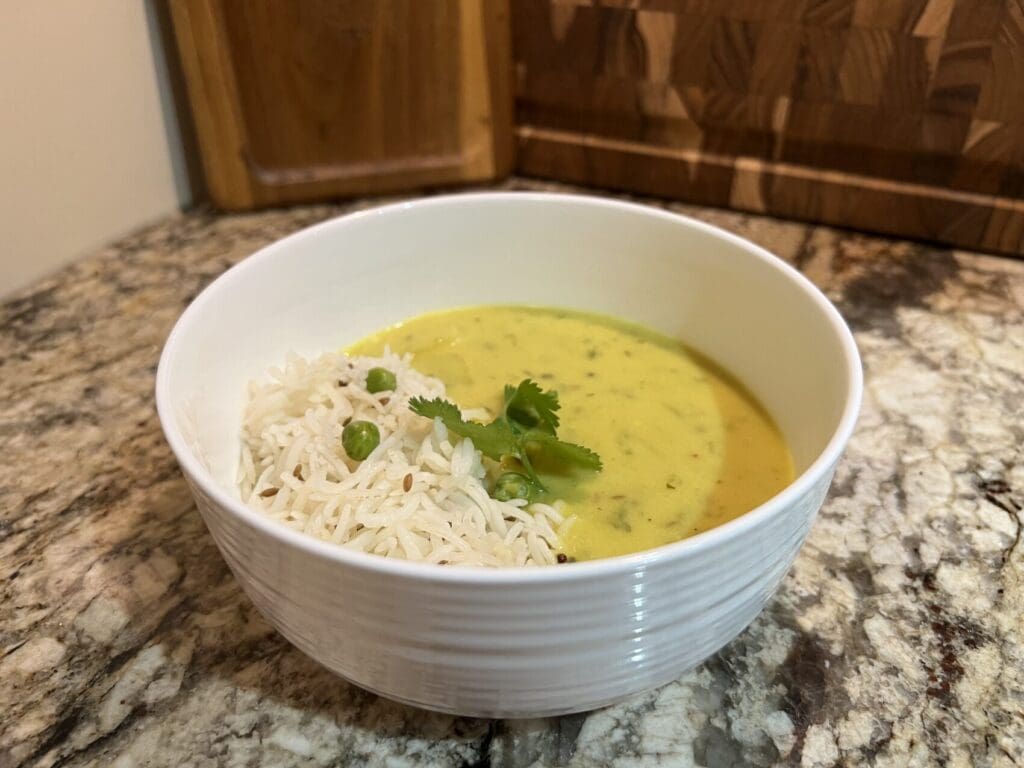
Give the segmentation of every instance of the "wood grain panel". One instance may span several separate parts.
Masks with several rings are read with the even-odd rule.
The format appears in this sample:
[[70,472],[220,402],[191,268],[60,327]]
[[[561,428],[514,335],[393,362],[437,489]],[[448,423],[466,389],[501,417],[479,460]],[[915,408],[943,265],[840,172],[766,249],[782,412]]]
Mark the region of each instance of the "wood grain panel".
[[991,53],[991,64],[980,91],[975,115],[979,118],[1019,124],[1024,121],[1024,2],[1020,0],[1010,3],[997,31]]
[[975,112],[982,84],[989,70],[996,33],[1005,11],[1004,0],[952,0],[953,8],[946,34],[941,43],[941,52],[929,91],[928,108],[934,111],[971,115]]
[[512,0],[519,170],[524,173],[942,241],[965,246],[1021,254],[1024,183],[1024,2],[1017,0]]
[[756,28],[753,22],[730,19],[716,19],[714,25],[711,40],[710,58],[705,75],[705,83],[709,89],[747,93],[750,87],[757,40]]
[[879,105],[886,90],[886,76],[893,61],[895,42],[893,34],[888,30],[883,29],[865,28],[867,29],[851,29],[848,34],[837,74],[838,97],[844,104]]
[[801,28],[794,24],[769,22],[761,25],[757,31],[755,57],[748,90],[755,94],[778,97],[787,96],[791,93],[800,48]]
[[802,18],[807,25],[813,27],[817,26],[838,27],[845,28],[849,27],[852,19],[856,0],[807,0]]
[[311,199],[485,180],[505,175],[511,168],[511,61],[507,3],[491,0],[380,0],[370,3],[359,0],[172,0],[171,8],[210,190],[216,204],[229,209]]

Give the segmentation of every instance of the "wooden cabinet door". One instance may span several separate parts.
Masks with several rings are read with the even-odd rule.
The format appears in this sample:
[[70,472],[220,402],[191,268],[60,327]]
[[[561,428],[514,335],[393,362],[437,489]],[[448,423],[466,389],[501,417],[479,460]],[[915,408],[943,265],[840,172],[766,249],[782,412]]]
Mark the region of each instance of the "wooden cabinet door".
[[211,197],[218,206],[231,209],[485,180],[507,175],[511,166],[511,64],[507,0],[171,0],[172,17]]

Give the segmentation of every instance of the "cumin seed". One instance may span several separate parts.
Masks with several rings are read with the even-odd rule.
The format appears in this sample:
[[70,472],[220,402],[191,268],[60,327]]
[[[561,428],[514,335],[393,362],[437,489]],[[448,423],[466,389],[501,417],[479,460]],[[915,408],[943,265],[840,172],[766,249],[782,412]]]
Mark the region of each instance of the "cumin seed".
[[406,474],[403,480],[403,490],[406,492],[410,491],[413,484],[413,475],[410,473]]
[[260,497],[267,498],[271,497],[275,495],[279,492],[279,489],[275,487],[269,487],[261,492],[259,495]]

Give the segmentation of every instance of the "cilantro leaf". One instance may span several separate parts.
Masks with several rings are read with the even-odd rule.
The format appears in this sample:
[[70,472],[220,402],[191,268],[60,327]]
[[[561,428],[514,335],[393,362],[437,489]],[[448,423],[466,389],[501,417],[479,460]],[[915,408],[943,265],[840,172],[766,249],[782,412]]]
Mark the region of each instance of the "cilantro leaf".
[[511,455],[515,447],[515,439],[507,423],[499,420],[487,425],[463,419],[457,405],[438,397],[430,400],[420,397],[410,399],[409,407],[415,413],[430,419],[439,418],[449,430],[473,441],[474,447],[488,457],[498,461],[505,455]]
[[505,386],[505,401],[504,416],[514,430],[521,431],[540,429],[554,436],[559,423],[559,418],[555,412],[560,408],[556,391],[543,391],[538,384],[530,379],[525,379],[515,388]]
[[493,460],[501,462],[509,460],[522,469],[529,484],[531,502],[547,491],[533,466],[530,449],[535,460],[540,454],[559,462],[594,471],[602,470],[602,463],[598,454],[583,446],[558,439],[556,432],[559,422],[557,412],[560,407],[556,391],[544,391],[537,383],[525,378],[517,387],[506,385],[504,389],[504,406],[502,414],[490,424],[464,420],[458,407],[452,402],[439,398],[429,400],[419,397],[410,400],[409,407],[416,414],[430,419],[439,418],[451,432],[472,440],[477,450]]
[[598,454],[584,446],[561,440],[555,436],[542,431],[532,430],[522,435],[523,442],[540,446],[541,450],[550,456],[554,456],[566,463],[570,463],[589,470],[600,471],[603,467],[601,459]]

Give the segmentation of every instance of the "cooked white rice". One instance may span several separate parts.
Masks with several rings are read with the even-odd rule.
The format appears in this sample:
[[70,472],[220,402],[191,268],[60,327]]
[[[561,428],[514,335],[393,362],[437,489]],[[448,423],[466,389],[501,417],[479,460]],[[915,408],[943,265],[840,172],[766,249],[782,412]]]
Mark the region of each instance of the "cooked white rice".
[[[432,563],[494,566],[555,564],[559,535],[570,523],[562,517],[560,501],[552,505],[520,501],[500,502],[488,496],[484,466],[471,441],[449,433],[442,423],[414,415],[408,408],[409,398],[445,396],[444,383],[413,370],[410,356],[400,357],[387,351],[381,359],[328,353],[312,361],[291,355],[283,369],[270,369],[268,381],[251,383],[243,421],[239,484],[242,496],[250,506],[287,525],[319,539],[359,551]],[[341,445],[342,426],[350,419],[372,421],[380,429],[381,443],[362,463],[350,460]],[[366,372],[379,365],[397,374],[397,390],[372,394],[365,389]]]

